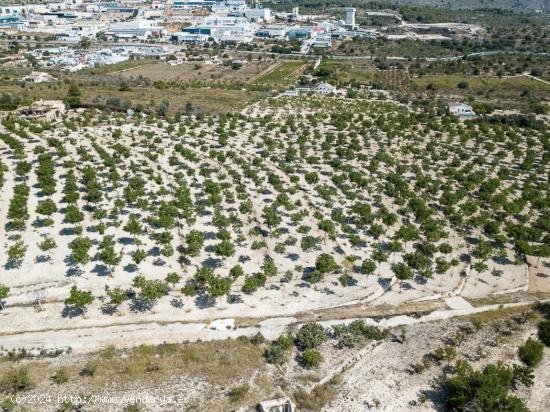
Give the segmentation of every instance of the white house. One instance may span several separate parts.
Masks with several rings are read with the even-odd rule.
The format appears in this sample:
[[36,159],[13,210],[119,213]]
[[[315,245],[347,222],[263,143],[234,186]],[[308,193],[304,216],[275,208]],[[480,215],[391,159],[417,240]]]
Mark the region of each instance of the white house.
[[288,29],[286,25],[269,25],[261,28],[256,32],[257,37],[274,38],[285,38]]
[[337,89],[333,86],[327,83],[321,83],[319,84],[318,84],[315,90],[318,94],[328,95],[329,94],[333,94],[335,93]]
[[290,399],[286,398],[280,398],[278,399],[266,400],[261,402],[257,405],[257,409],[261,412],[294,412],[296,409],[295,405]]
[[472,118],[476,117],[476,114],[471,106],[464,103],[449,103],[448,106],[448,112],[451,114],[459,116],[461,118]]
[[258,22],[268,22],[272,20],[273,20],[273,16],[271,14],[271,10],[267,8],[250,8],[252,9],[247,9],[244,11],[244,15],[248,20]]
[[323,34],[316,37],[313,44],[313,47],[318,48],[330,48],[332,45],[332,38],[330,34]]
[[23,81],[29,81],[35,83],[44,83],[53,82],[58,80],[49,74],[44,72],[32,72],[31,74],[22,78]]
[[208,41],[209,36],[205,34],[194,33],[180,32],[175,32],[177,33],[172,33],[171,38],[174,41],[178,43],[198,44],[202,44]]

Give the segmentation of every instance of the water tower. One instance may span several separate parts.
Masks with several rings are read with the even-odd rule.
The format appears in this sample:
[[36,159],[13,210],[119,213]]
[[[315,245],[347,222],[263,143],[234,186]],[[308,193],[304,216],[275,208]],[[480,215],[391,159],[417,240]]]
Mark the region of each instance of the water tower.
[[344,7],[345,17],[345,24],[351,28],[355,28],[355,22],[356,8],[352,7],[346,7],[345,9]]

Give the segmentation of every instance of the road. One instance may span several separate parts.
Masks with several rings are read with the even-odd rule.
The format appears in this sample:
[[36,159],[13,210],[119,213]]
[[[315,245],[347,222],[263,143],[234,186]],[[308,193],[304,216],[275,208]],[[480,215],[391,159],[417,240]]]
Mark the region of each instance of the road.
[[[285,317],[272,317],[261,321],[248,319],[257,322],[244,326],[237,325],[234,319],[219,319],[208,322],[186,322],[182,321],[160,322],[140,322],[107,326],[80,327],[7,334],[0,334],[3,350],[10,350],[25,348],[64,349],[69,348],[76,353],[85,353],[94,352],[112,345],[116,347],[135,347],[145,342],[152,345],[164,343],[180,343],[185,341],[235,339],[241,336],[251,336],[260,333],[272,341],[291,327],[299,327],[302,323],[296,317],[287,316]],[[430,322],[505,308],[526,306],[537,302],[533,299],[514,303],[487,305],[473,308],[466,300],[458,305],[455,301],[447,302],[448,310],[434,310],[421,316],[413,314],[392,316],[385,318],[352,318],[318,321],[324,327],[342,323],[349,323],[357,319],[363,319],[367,324],[386,328]],[[539,301],[547,304],[550,299]],[[244,324],[243,319],[239,319],[240,324]]]
[[[550,53],[539,53],[524,51],[510,51],[494,50],[492,51],[474,52],[456,56],[448,56],[444,57],[438,56],[418,57],[412,58],[400,56],[386,56],[385,58],[389,60],[450,61],[456,61],[470,57],[495,55],[500,53],[511,54],[517,54],[537,56],[550,56]],[[264,55],[270,56],[275,55],[282,57],[315,59],[319,56],[308,54],[310,48],[313,41],[312,38],[310,44],[305,41],[299,53],[275,53],[268,51],[226,50],[241,54]],[[168,42],[164,43],[118,42],[120,43],[104,42],[94,44],[94,48],[99,49],[107,47],[144,47],[149,48],[168,47],[172,46],[175,50],[184,48]],[[39,44],[43,47],[58,46],[75,46],[75,44],[66,42],[56,41],[41,42],[25,40],[18,40],[17,43],[26,44]],[[331,55],[326,57],[328,58],[343,60],[373,60],[379,56],[367,55],[352,56],[340,55]],[[0,45],[13,43],[13,41],[0,39]]]

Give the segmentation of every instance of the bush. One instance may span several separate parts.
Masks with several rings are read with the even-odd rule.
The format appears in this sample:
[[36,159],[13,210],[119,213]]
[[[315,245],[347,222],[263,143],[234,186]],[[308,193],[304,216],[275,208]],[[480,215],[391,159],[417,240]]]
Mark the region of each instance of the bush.
[[287,354],[286,350],[279,345],[278,344],[274,344],[264,352],[264,357],[268,363],[280,365],[284,364],[287,360]]
[[294,337],[290,334],[284,334],[279,336],[275,342],[275,344],[276,344],[282,348],[282,349],[287,350],[291,349],[294,341]]
[[309,349],[316,348],[327,340],[327,336],[326,332],[322,326],[316,323],[307,323],[301,327],[296,336],[296,345],[302,349]]
[[245,397],[249,390],[249,385],[245,383],[245,384],[240,385],[233,388],[227,393],[227,395],[233,403],[243,399]]
[[60,385],[69,381],[69,376],[68,371],[64,368],[60,368],[52,375],[51,379],[55,384]]
[[519,347],[519,356],[522,362],[526,365],[532,367],[536,366],[542,360],[543,356],[544,344],[538,341],[529,338],[523,345]]
[[307,349],[300,355],[300,363],[305,367],[309,369],[319,367],[323,361],[323,357],[320,352],[315,349]]
[[81,370],[79,374],[81,375],[79,376],[86,376],[91,377],[95,376],[95,374],[97,370],[97,364],[92,361],[88,361]]
[[447,381],[448,390],[447,409],[459,411],[469,410],[490,411],[505,411],[526,412],[527,409],[521,400],[513,396],[508,396],[509,389],[515,389],[517,380],[528,384],[530,370],[523,368],[509,368],[501,364],[489,364],[480,371],[476,371],[466,362],[458,362],[456,375]]
[[32,382],[30,375],[28,371],[24,366],[19,368],[11,368],[5,373],[0,381],[0,390],[4,392],[11,393],[16,393],[22,391],[28,390],[33,387]]
[[541,341],[547,346],[550,346],[550,320],[544,320],[539,323],[538,328],[538,336]]

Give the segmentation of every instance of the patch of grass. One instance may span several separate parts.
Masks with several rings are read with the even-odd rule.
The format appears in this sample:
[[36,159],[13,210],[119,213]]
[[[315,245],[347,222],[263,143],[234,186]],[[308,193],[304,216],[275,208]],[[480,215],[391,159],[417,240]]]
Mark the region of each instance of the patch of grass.
[[440,75],[434,76],[425,76],[412,79],[411,82],[414,90],[419,91],[426,90],[430,84],[434,86],[437,92],[458,94],[467,97],[482,97],[492,99],[514,99],[522,96],[541,97],[548,96],[550,92],[550,85],[523,76],[513,77],[473,76]]
[[16,393],[22,391],[28,390],[32,388],[33,384],[29,371],[26,367],[14,367],[6,371],[0,380],[0,391],[7,393]]
[[288,62],[283,62],[267,73],[263,75],[256,79],[255,83],[267,85],[272,86],[282,86],[291,84],[293,80],[296,80],[301,69],[305,66],[305,63],[301,61],[286,61]]
[[342,379],[341,375],[337,375],[330,380],[330,381],[323,385],[316,386],[313,390],[309,391],[302,388],[293,393],[294,399],[297,405],[297,410],[304,411],[319,411],[331,400],[338,394],[338,389]]
[[148,65],[155,65],[160,63],[161,61],[157,59],[153,58],[147,58],[145,59],[133,59],[110,65],[104,65],[92,68],[83,69],[79,74],[88,75],[103,75],[110,74],[143,66]]
[[227,395],[232,402],[237,402],[243,400],[248,393],[249,391],[249,385],[245,383],[237,386],[231,389],[227,394]]
[[[150,111],[154,111],[159,102],[165,100],[169,101],[168,113],[172,116],[175,112],[185,110],[186,103],[191,102],[197,110],[211,114],[217,114],[240,108],[266,95],[264,92],[237,90],[200,88],[189,88],[185,89],[175,88],[159,89],[152,87],[133,87],[130,91],[122,92],[118,90],[118,86],[83,84],[79,86],[82,94],[80,99],[84,105],[96,106],[96,96],[105,101],[110,98],[117,98],[123,101],[131,100],[133,106],[140,104]],[[12,84],[0,84],[0,94],[18,95],[25,104],[29,104],[39,99],[54,100],[62,100],[67,96],[68,85],[59,84],[54,87],[39,84],[28,86],[24,89]]]

